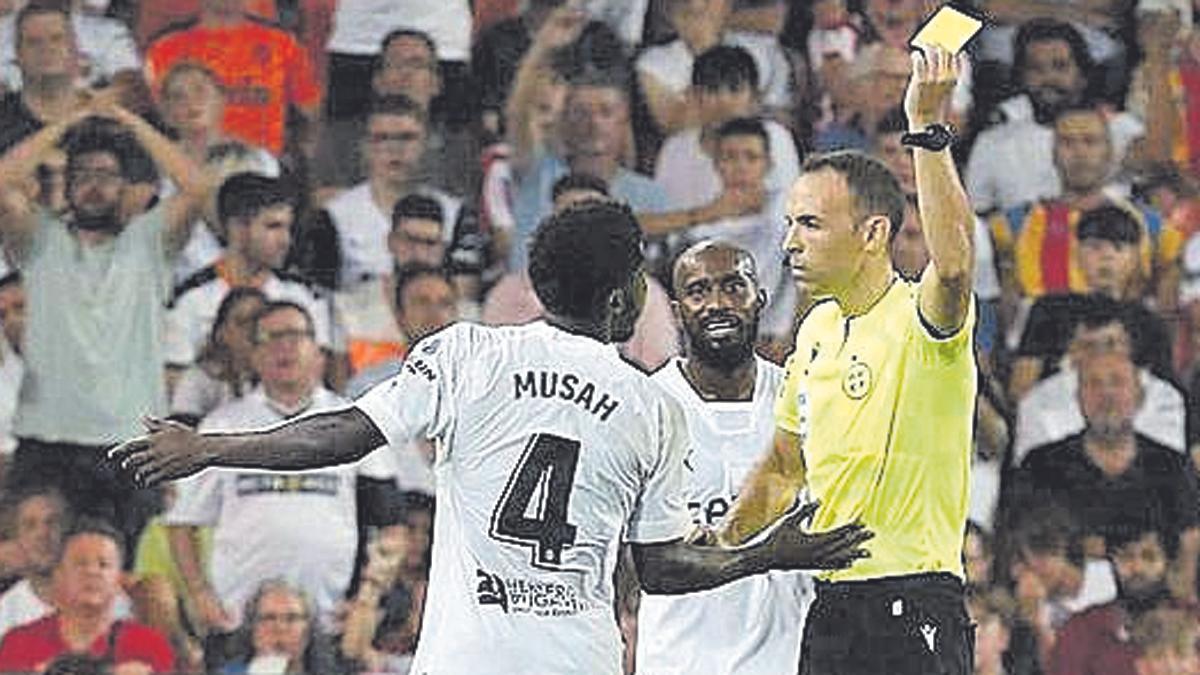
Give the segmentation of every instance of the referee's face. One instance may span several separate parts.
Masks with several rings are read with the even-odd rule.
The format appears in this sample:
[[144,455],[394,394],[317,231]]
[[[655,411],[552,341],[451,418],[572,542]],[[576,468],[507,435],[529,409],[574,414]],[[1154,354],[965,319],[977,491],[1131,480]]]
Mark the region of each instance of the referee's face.
[[822,169],[801,175],[794,184],[789,196],[787,211],[788,232],[784,244],[793,278],[798,287],[812,296],[836,296],[850,287],[866,260],[872,245],[887,256],[888,232],[871,234],[866,227],[857,225],[853,200],[844,176],[831,169]]

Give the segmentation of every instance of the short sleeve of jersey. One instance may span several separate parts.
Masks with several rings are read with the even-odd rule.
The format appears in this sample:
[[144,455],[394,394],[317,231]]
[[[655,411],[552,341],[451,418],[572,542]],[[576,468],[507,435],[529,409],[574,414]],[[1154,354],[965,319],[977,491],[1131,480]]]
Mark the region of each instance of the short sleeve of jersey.
[[355,401],[354,405],[371,419],[385,437],[390,447],[398,449],[417,439],[436,439],[448,430],[455,411],[454,386],[460,361],[471,351],[471,331],[478,330],[466,324],[457,324],[417,342],[409,353],[399,374],[377,385]]
[[626,540],[636,543],[648,543],[667,542],[683,538],[691,527],[692,523],[686,504],[684,489],[684,463],[689,447],[686,420],[678,404],[664,395],[660,404],[659,425],[656,452],[650,465],[646,467],[641,491],[636,509],[628,524]]
[[974,293],[969,298],[967,315],[962,325],[954,334],[944,337],[933,334],[920,312],[919,297],[919,284],[912,286],[913,311],[911,315],[916,323],[914,329],[917,336],[916,343],[921,361],[927,365],[938,366],[953,362],[965,351],[970,351],[972,347],[976,317],[976,303]]

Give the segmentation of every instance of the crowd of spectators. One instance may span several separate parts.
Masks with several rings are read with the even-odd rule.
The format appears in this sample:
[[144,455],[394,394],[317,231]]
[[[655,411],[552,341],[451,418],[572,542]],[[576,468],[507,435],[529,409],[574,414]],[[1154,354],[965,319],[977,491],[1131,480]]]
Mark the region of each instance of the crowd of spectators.
[[[583,199],[628,202],[647,234],[648,302],[624,357],[651,371],[679,352],[678,325],[663,276],[676,252],[703,238],[725,238],[753,252],[768,299],[758,350],[781,362],[812,299],[794,289],[781,248],[787,192],[809,153],[854,148],[883,158],[914,203],[916,190],[902,107],[910,36],[938,3],[900,0],[0,0],[0,506],[0,671],[145,673],[404,672],[420,635],[435,503],[429,443],[376,454],[356,465],[292,474],[217,469],[159,490],[143,490],[99,460],[110,445],[139,432],[147,414],[220,430],[263,425],[340,404],[398,372],[411,345],[456,320],[517,324],[542,315],[525,269],[530,235],[544,216]],[[965,551],[978,674],[1200,673],[1200,487],[1200,33],[1192,30],[1200,0],[973,0],[988,17],[953,98],[957,157],[976,212],[979,381],[971,513]],[[891,245],[896,273],[914,279],[929,261],[913,204]],[[615,610],[627,641],[636,641],[636,591],[625,588]]]

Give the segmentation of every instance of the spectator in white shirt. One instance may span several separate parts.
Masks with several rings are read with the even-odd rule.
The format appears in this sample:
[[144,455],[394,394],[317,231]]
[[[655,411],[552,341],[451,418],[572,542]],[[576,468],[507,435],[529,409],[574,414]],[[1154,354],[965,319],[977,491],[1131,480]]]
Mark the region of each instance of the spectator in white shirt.
[[[164,518],[174,556],[203,628],[229,631],[241,622],[241,609],[263,581],[280,577],[309,591],[324,625],[330,625],[335,604],[344,596],[351,578],[358,540],[358,478],[369,477],[378,480],[376,494],[386,501],[389,487],[394,492],[395,471],[387,453],[376,453],[360,462],[329,469],[287,473],[233,469],[213,469],[178,483],[179,497]],[[304,308],[294,303],[276,302],[267,304],[256,316],[254,362],[262,386],[216,410],[199,425],[202,431],[229,431],[261,428],[299,415],[343,406],[347,401],[319,386],[322,355],[314,339],[314,324]],[[207,570],[202,564],[198,551],[198,527],[213,525],[213,549]],[[379,513],[374,504],[365,504],[366,512]]]
[[[1015,42],[1014,80],[1021,86],[1022,93],[1002,102],[999,107],[1001,123],[980,133],[972,149],[965,176],[968,193],[977,213],[1009,209],[1022,204],[1058,195],[1062,188],[1054,163],[1053,122],[1062,111],[1088,105],[1094,98],[1094,85],[1088,80],[1095,68],[1083,39],[1071,25],[1051,20],[1036,20],[1023,25],[1018,32]],[[1120,164],[1134,140],[1144,135],[1144,126],[1129,113],[1117,113],[1107,119],[1112,143],[1114,164]]]
[[392,264],[388,249],[388,237],[391,230],[393,211],[403,197],[418,194],[435,199],[442,213],[438,236],[447,242],[453,237],[462,207],[461,201],[425,183],[420,176],[419,169],[427,139],[427,117],[416,101],[400,95],[377,98],[372,105],[361,144],[367,172],[365,181],[340,193],[325,205],[325,211],[337,232],[340,251],[339,289],[347,289],[390,273]]
[[340,345],[335,344],[331,327],[331,313],[325,298],[318,295],[305,279],[280,271],[292,242],[291,229],[295,216],[290,194],[280,180],[250,173],[239,173],[226,179],[217,196],[218,223],[228,239],[222,258],[204,268],[175,288],[167,316],[164,337],[168,377],[176,377],[195,362],[208,338],[220,304],[230,289],[243,286],[258,288],[268,299],[293,301],[305,307],[313,318],[318,344],[332,352],[340,351]]
[[[1085,422],[1078,400],[1078,382],[1077,364],[1083,359],[1110,352],[1134,354],[1134,349],[1129,332],[1119,313],[1103,314],[1097,310],[1092,317],[1082,319],[1074,328],[1074,334],[1061,370],[1033,385],[1019,402],[1010,465],[1018,467],[1032,448],[1060,441],[1084,430]],[[1132,422],[1135,431],[1165,446],[1183,453],[1185,449],[1186,408],[1183,395],[1175,386],[1144,368],[1139,368],[1138,375],[1143,391],[1143,396]]]
[[726,25],[732,8],[732,0],[668,0],[666,14],[680,37],[670,43],[645,50],[636,61],[639,83],[647,99],[653,118],[663,132],[670,133],[692,126],[697,120],[686,94],[696,56],[719,44],[741,46],[755,58],[759,76],[759,87],[765,109],[773,116],[788,120],[792,103],[791,88],[791,67],[779,43],[773,36],[728,30]]
[[[141,69],[141,61],[137,47],[128,26],[118,19],[105,16],[106,2],[100,7],[97,2],[74,1],[67,3],[76,39],[80,78],[91,85],[98,86],[110,83],[120,74],[124,76],[137,75]],[[0,84],[12,90],[19,90],[22,86],[21,72],[17,66],[14,33],[15,15],[8,15],[0,19]]]
[[[741,47],[719,45],[697,56],[692,70],[689,96],[700,124],[676,133],[666,140],[659,152],[654,178],[666,191],[672,209],[696,208],[715,199],[722,193],[722,183],[715,164],[717,130],[722,124],[736,118],[753,117],[761,111],[758,69],[750,53]],[[791,132],[775,120],[767,119],[762,122],[768,135],[770,158],[765,184],[768,190],[785,191],[799,175],[799,158]]]
[[375,58],[379,53],[382,40],[393,30],[404,29],[422,32],[429,36],[441,61],[464,64],[470,60],[471,24],[470,0],[345,0],[337,3],[332,34],[327,45],[329,56],[329,86],[330,111],[335,118],[353,114],[364,107]]

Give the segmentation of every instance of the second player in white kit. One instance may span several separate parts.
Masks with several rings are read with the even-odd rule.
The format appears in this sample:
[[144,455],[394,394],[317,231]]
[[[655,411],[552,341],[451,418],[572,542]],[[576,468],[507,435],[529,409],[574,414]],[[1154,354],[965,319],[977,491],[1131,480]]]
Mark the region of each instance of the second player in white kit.
[[[673,673],[751,673],[774,674],[791,671],[798,664],[803,623],[813,591],[807,573],[774,571],[735,581],[712,590],[678,596],[648,595],[642,598],[639,615],[638,672],[653,675]],[[683,404],[692,446],[684,478],[686,502],[695,524],[715,528],[732,505],[740,487],[774,432],[773,406],[776,392],[784,376],[781,368],[757,357],[758,375],[752,402],[704,402],[680,373],[677,361],[668,364],[654,377]]]
[[[684,494],[694,526],[714,530],[732,506],[739,489],[774,434],[774,400],[784,376],[781,368],[753,354],[754,340],[762,304],[753,260],[748,252],[720,242],[703,242],[682,253],[675,267],[673,283],[678,314],[684,329],[687,356],[666,364],[652,377],[681,407],[687,422],[689,447],[684,474]],[[649,595],[642,598],[638,615],[637,672],[652,675],[699,673],[773,674],[795,672],[799,659],[803,623],[812,592],[806,573],[773,571],[739,580],[708,591],[675,596]],[[714,390],[702,391],[711,381]]]

